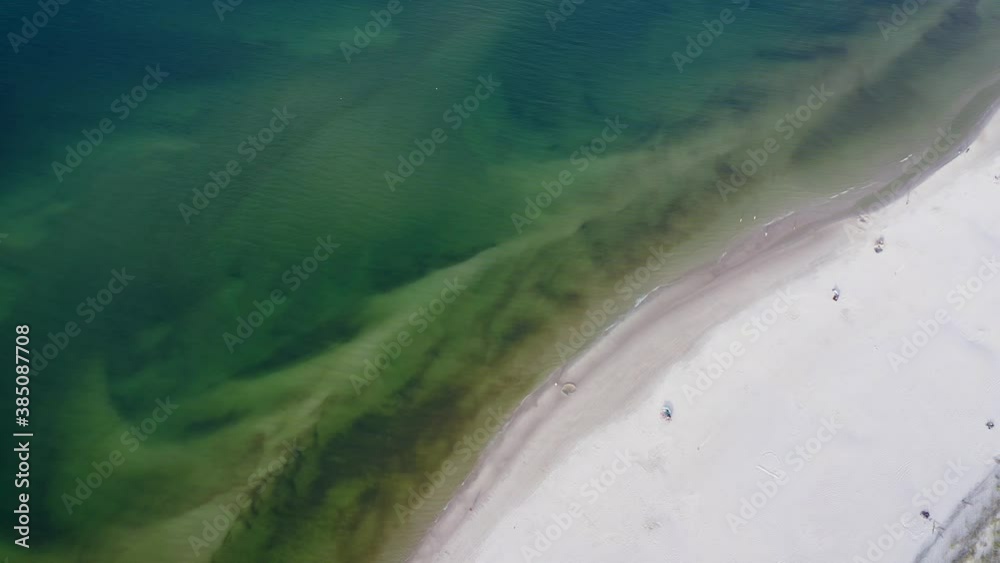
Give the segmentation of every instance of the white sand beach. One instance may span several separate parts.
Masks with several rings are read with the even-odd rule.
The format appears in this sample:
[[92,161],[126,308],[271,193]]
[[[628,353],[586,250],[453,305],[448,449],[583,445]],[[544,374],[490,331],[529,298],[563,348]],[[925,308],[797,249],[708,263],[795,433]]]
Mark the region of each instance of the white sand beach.
[[[992,545],[988,530],[976,528],[995,508],[1000,428],[1000,390],[1000,118],[995,114],[969,148],[905,195],[860,221],[857,216],[816,229],[798,223],[799,235],[723,272],[709,269],[655,295],[525,401],[412,556],[413,561],[469,563],[678,561],[683,563],[953,561],[974,535]],[[659,410],[666,400],[673,404],[673,421],[662,421]],[[578,390],[568,397],[559,391],[563,382],[575,382]],[[874,252],[878,238],[884,237],[884,251]]]

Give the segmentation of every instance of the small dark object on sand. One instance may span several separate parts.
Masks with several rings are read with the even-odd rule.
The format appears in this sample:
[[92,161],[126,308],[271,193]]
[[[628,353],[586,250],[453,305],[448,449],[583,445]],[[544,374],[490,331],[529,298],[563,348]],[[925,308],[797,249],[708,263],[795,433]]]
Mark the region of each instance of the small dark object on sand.
[[991,420],[989,420],[988,422],[987,420],[986,427],[989,429],[993,429],[994,427],[994,422]]
[[662,406],[660,414],[662,419],[668,422],[672,421],[672,404],[669,402],[667,402]]
[[833,301],[838,301],[840,297],[840,293],[839,289],[835,287],[832,291],[833,291],[833,295],[832,297]]
[[929,519],[930,517],[930,513],[927,511],[925,510],[920,513],[925,519]]
[[877,253],[881,253],[884,249],[885,242],[884,237],[879,237],[875,244],[874,251]]

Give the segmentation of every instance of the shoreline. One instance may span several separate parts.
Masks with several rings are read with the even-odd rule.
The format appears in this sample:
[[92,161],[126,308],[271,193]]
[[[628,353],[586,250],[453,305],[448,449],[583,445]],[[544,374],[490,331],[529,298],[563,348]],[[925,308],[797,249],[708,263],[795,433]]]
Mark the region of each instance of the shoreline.
[[[767,268],[782,278],[801,274],[802,264],[810,264],[816,256],[828,256],[842,240],[836,230],[857,214],[859,205],[883,189],[885,185],[852,191],[847,197],[830,199],[749,232],[716,262],[691,271],[676,281],[652,291],[597,338],[544,380],[521,404],[485,451],[475,467],[407,560],[414,561],[444,560],[432,554],[450,543],[449,539],[463,524],[458,521],[486,510],[500,515],[513,509],[514,501],[545,480],[549,467],[573,445],[572,440],[549,442],[535,450],[529,446],[562,427],[572,427],[577,434],[586,434],[611,423],[615,413],[632,410],[642,399],[641,391],[651,385],[656,367],[669,356],[675,363],[703,345],[709,334],[721,323],[739,313],[745,303],[735,295],[759,295],[773,284],[773,275],[762,281],[757,270]],[[616,354],[610,350],[625,347],[633,338],[640,339],[650,326],[663,318],[682,319],[684,339],[675,338],[662,347],[658,356],[634,366],[625,379],[630,385],[613,386],[610,377],[601,378],[601,371]],[[988,126],[997,127],[997,102],[947,155],[905,185],[888,204],[880,204],[880,213],[899,205],[899,201],[963,155],[965,146],[975,145]],[[498,481],[508,480],[506,467],[520,456],[520,464],[538,468],[521,476],[517,492],[503,489]],[[577,392],[567,398],[552,387],[570,381],[578,386]],[[729,290],[729,295],[710,304],[705,301]],[[874,239],[877,229],[867,228],[862,236]],[[462,542],[467,548],[477,543],[472,537]],[[486,528],[473,536],[485,536]]]

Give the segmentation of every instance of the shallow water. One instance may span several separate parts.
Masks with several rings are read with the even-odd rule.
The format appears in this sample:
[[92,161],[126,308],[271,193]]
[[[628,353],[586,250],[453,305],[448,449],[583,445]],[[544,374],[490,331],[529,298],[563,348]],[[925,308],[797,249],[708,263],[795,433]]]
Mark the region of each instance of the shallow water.
[[[616,310],[598,323],[608,324],[650,288],[718,255],[736,235],[802,205],[898,172],[900,158],[922,150],[965,108],[973,115],[989,102],[970,96],[997,76],[998,2],[924,4],[891,34],[879,32],[894,6],[885,2],[657,2],[581,3],[552,29],[554,2],[488,4],[406,2],[372,41],[345,60],[343,47],[386,3],[281,3],[254,0],[218,17],[211,2],[68,4],[17,53],[4,52],[2,79],[7,134],[0,139],[3,158],[0,302],[7,325],[31,323],[38,358],[47,339],[75,321],[81,328],[50,360],[35,363],[33,411],[40,439],[33,492],[37,529],[53,560],[196,561],[216,549],[216,561],[398,560],[476,459],[454,451],[455,440],[482,427],[488,407],[506,412],[561,360],[558,348],[600,300],[613,295]],[[305,450],[276,469],[255,502],[195,555],[192,545],[235,487],[252,490],[251,475],[282,456],[282,441],[295,438]],[[125,462],[70,514],[64,496],[115,449],[126,453]],[[121,432],[145,419],[165,396],[181,406],[133,452],[121,441]],[[52,168],[104,118],[115,128],[60,181]],[[721,198],[717,185],[770,140],[779,145],[738,191]],[[397,509],[447,458],[460,468],[403,519]],[[113,100],[141,84],[150,64],[168,75],[127,113]],[[615,286],[648,257],[651,244],[662,245],[671,258],[650,278]],[[79,306],[106,286],[117,268],[136,278],[100,310]],[[403,181],[386,182],[401,158],[444,136]],[[16,30],[35,5],[22,1],[1,9],[5,29]],[[240,168],[214,197],[196,195],[232,161]],[[675,61],[700,32],[707,45],[679,70]],[[790,119],[823,85],[834,94]],[[246,137],[285,120],[286,127],[245,145]],[[318,237],[337,247],[314,254]],[[254,309],[272,312],[251,328]],[[561,173],[566,185],[545,200]],[[545,207],[527,210],[526,197]]]

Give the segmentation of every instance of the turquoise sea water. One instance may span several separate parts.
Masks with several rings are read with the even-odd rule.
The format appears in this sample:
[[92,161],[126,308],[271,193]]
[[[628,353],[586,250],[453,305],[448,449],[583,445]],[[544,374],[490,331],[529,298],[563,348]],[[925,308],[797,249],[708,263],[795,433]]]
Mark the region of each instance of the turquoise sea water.
[[[594,304],[613,294],[623,314],[644,291],[715,255],[758,214],[762,220],[899,170],[898,160],[927,146],[956,116],[982,113],[992,98],[971,96],[997,77],[1000,6],[995,0],[906,5],[908,15],[891,2],[563,2],[547,2],[283,2],[249,0],[222,12],[211,1],[137,2],[72,0],[0,58],[5,135],[0,136],[0,311],[6,327],[29,323],[33,334],[32,427],[37,434],[32,469],[33,559],[57,561],[397,561],[445,502],[483,445],[456,448],[455,442],[483,427],[490,408],[505,413],[562,359],[556,347]],[[650,244],[664,245],[674,259],[655,277],[616,292],[615,284],[646,259]],[[771,139],[778,145],[738,191],[721,199],[717,185]],[[0,9],[4,32],[19,33],[39,4],[13,1]],[[416,503],[408,499],[446,459],[460,468]],[[96,488],[79,485],[116,453],[124,460]],[[231,524],[215,525],[222,507],[235,507]],[[168,399],[178,406],[167,417],[157,402]]]

